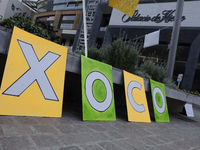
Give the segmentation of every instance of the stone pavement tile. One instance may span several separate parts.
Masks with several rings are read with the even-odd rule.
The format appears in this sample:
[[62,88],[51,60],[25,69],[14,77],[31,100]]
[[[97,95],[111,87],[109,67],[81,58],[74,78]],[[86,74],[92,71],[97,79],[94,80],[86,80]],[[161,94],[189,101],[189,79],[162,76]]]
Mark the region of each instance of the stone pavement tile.
[[47,148],[55,146],[60,146],[59,142],[58,141],[55,137],[51,135],[52,136],[48,135],[34,135],[36,136],[31,136],[33,140],[39,148]]
[[69,147],[65,147],[58,149],[61,150],[81,150],[79,147],[75,146],[71,146]]
[[98,145],[81,145],[81,147],[85,150],[104,150]]
[[29,137],[23,136],[21,137],[7,137],[0,139],[2,146],[4,150],[20,150],[33,148],[33,146],[28,138]]
[[5,126],[5,124],[2,128],[5,135],[8,136],[12,136],[27,135],[31,135],[35,133],[31,128],[30,125],[11,125]]
[[182,129],[186,129],[195,127],[195,123],[182,121],[183,122],[180,121],[179,123],[175,125],[177,128]]
[[101,125],[87,125],[87,126],[95,131],[101,131],[102,132],[107,130],[107,129],[102,127]]
[[0,137],[4,135],[4,133],[1,126],[0,127]]
[[132,130],[134,134],[135,134],[137,138],[139,137],[143,137],[151,135],[153,135],[153,133],[147,131],[142,129],[135,129],[137,130]]
[[107,132],[106,134],[113,139],[118,139],[125,138],[123,136],[118,133],[114,131],[115,132]]
[[58,122],[58,124],[73,124],[73,122],[70,118],[64,117],[60,118],[58,118],[57,117],[56,122]]
[[159,129],[161,128],[151,128],[153,129],[148,129],[149,132],[153,134],[168,134],[168,131],[167,133],[164,129],[163,131],[163,128]]
[[92,138],[93,136],[93,140],[98,141],[98,140],[101,141],[111,140],[111,138],[103,133],[96,132],[96,134],[94,131],[93,133],[91,133]]
[[129,122],[129,123],[124,125],[127,129],[131,130],[142,129],[146,129],[147,128],[148,129],[154,127],[152,128],[156,128],[155,125],[151,124],[153,123],[148,123],[134,122]]
[[49,117],[51,118],[47,117],[36,117],[37,122],[40,124],[57,124],[60,122],[58,120],[61,118],[55,118]]
[[172,140],[165,137],[165,135],[156,135],[156,138],[164,142],[165,143],[171,142]]
[[117,129],[122,130],[126,130],[127,129],[126,126],[125,127],[122,123],[116,122],[111,125],[113,126]]
[[84,144],[82,143],[86,144],[88,142],[94,142],[95,140],[93,136],[89,133],[75,133],[73,134],[66,134],[58,136],[58,139],[61,141],[66,145],[79,144]]
[[70,124],[69,125],[65,124],[67,125],[55,125],[55,126],[60,132],[65,133],[78,133],[78,132],[74,126]]
[[153,147],[149,147],[148,150],[175,150],[171,148],[166,145],[161,145],[159,146]]
[[196,148],[192,148],[191,150],[200,150],[200,147],[194,147]]
[[126,142],[126,140],[116,140],[118,141],[114,141],[114,144],[121,148],[121,149],[128,150],[137,150],[135,147]]
[[117,130],[116,132],[125,138],[129,138],[136,137],[136,136],[133,130]]
[[15,117],[14,120],[15,120],[19,123],[17,124],[38,124],[38,120],[37,122],[36,117]]
[[117,128],[112,125],[116,123],[113,123],[116,121],[101,121],[97,124],[101,124],[100,125],[105,128],[109,131],[119,130],[117,129],[119,128]]
[[136,148],[139,149],[144,149],[149,147],[142,142],[144,141],[139,141],[141,140],[134,138],[130,138],[132,139],[128,139],[125,141],[132,145]]
[[13,117],[7,116],[0,116],[0,124],[14,124],[13,119]]
[[102,142],[98,144],[100,145],[100,146],[107,150],[123,150],[121,149],[114,144],[110,142]]
[[180,140],[182,141],[176,141],[171,144],[167,145],[170,147],[177,150],[182,149],[190,149],[190,147],[187,143],[186,144],[184,140]]
[[154,142],[148,139],[148,137],[143,137],[145,138],[139,138],[138,140],[145,144],[149,147],[154,147],[158,145]]
[[53,127],[50,125],[33,125],[33,127],[38,131],[36,132],[43,133],[57,133],[57,130]]
[[200,147],[200,136],[197,138],[193,138],[185,140],[184,139],[184,144],[185,144],[191,147]]
[[176,141],[181,140],[183,138],[180,139],[180,137],[176,135],[176,133],[172,134],[160,134],[161,137],[165,137],[164,138],[169,140],[173,142]]
[[147,138],[151,141],[152,141],[157,144],[164,144],[165,142],[161,140],[158,136],[147,136],[149,137],[145,137]]
[[0,144],[0,150],[4,150],[2,146],[2,144]]
[[80,132],[92,132],[94,131],[90,128],[86,126],[88,125],[82,124],[80,125],[73,125],[73,126],[75,129],[76,130]]

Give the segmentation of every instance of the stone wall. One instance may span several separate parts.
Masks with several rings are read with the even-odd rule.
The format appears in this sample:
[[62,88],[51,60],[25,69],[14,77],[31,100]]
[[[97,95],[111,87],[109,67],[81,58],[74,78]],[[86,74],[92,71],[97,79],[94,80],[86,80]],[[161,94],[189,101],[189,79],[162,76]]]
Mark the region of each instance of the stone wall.
[[0,53],[7,54],[8,52],[10,41],[12,33],[12,30],[8,29],[4,27],[0,26]]

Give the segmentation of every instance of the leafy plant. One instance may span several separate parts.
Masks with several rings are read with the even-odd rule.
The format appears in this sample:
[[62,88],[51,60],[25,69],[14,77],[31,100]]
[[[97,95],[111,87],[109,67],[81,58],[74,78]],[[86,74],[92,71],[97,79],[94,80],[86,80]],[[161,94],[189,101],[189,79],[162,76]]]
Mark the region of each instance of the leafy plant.
[[145,61],[144,64],[143,63],[140,67],[140,71],[144,72],[150,75],[152,79],[156,81],[164,83],[163,82],[164,80],[166,75],[166,71],[164,67],[157,65],[152,61]]
[[96,48],[98,47],[92,46],[94,47],[90,47],[88,50],[88,57],[99,61],[103,61],[104,59],[104,52],[100,49]]
[[138,49],[132,44],[124,42],[122,38],[120,38],[116,40],[111,44],[105,47],[104,52],[104,61],[108,64],[112,65],[112,66],[120,69],[125,70],[129,72],[134,73],[135,70],[139,60],[140,54]]
[[7,19],[5,19],[2,21],[0,21],[0,25],[10,29],[12,30],[14,27],[15,26],[16,26],[30,33],[32,33],[36,35],[49,40],[51,39],[47,31],[40,27],[32,23],[29,19],[21,17],[22,16],[16,15]]
[[[98,47],[93,46],[93,47],[88,48],[88,57],[93,59],[96,60],[101,61],[102,62],[104,58],[104,52],[100,49],[96,48]],[[85,51],[81,50],[82,51],[76,51],[75,53],[82,55],[85,55]]]
[[156,65],[153,61],[149,60],[150,61],[145,61],[144,64],[141,65],[139,69],[140,70],[135,73],[140,76],[145,78],[152,79],[159,82],[164,83],[165,85],[170,87],[176,89],[178,88],[175,82],[174,81],[164,77],[166,77],[166,71],[164,67],[159,65]]
[[176,89],[178,89],[178,87],[174,81],[167,78],[165,78],[163,82],[166,86]]
[[143,71],[137,70],[135,72],[136,76],[137,75],[144,78],[151,79],[153,78],[147,73]]

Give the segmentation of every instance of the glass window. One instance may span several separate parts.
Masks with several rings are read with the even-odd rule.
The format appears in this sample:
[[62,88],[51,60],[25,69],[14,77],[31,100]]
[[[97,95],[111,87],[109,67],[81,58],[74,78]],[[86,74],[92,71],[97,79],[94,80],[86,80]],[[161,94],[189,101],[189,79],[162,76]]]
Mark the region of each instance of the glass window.
[[25,11],[22,15],[22,17],[26,17],[26,13],[27,14]]
[[37,20],[44,21],[48,21],[52,27],[53,25],[55,16],[47,16],[43,17],[37,18]]
[[68,7],[75,7],[75,3],[70,3],[72,4],[68,4]]
[[76,15],[75,17],[75,15],[70,15],[72,16],[63,16],[62,20],[75,20]]
[[73,28],[73,24],[65,23],[61,23],[60,28],[61,29],[67,30],[71,30]]
[[66,15],[62,16],[61,24],[60,25],[60,29],[66,29],[71,30],[73,27],[74,22],[76,15]]

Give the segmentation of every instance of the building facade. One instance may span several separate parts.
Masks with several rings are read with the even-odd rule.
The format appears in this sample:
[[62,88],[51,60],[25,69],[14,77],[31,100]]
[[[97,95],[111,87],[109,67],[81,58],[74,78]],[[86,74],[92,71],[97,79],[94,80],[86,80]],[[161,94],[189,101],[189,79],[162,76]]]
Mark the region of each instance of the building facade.
[[53,28],[58,31],[57,35],[62,37],[62,45],[67,46],[69,47],[73,45],[74,38],[76,34],[76,31],[78,26],[82,11],[82,0],[39,0],[37,3],[37,7],[38,13],[34,16],[33,21],[34,22],[38,19],[42,21],[46,21],[50,22],[51,25],[55,27]]
[[0,17],[1,19],[5,19],[11,17],[15,15],[19,15],[23,17],[25,17],[31,19],[32,19],[33,15],[34,15],[34,11],[29,8],[23,4],[21,0],[0,0]]
[[[119,11],[108,6],[108,2],[99,2],[97,7],[92,27],[88,36],[88,45],[91,46],[95,44],[100,45],[104,43],[110,43],[114,40],[121,34],[125,34],[126,39],[133,39],[144,40],[145,35],[155,31],[160,30],[160,43],[159,45],[143,49],[142,55],[145,57],[152,56],[162,59],[168,54],[167,50],[171,39],[170,35],[172,31],[174,20],[180,18],[175,18],[176,6],[176,0],[161,0],[156,3],[151,0],[140,0],[135,13],[132,18],[131,18]],[[200,0],[185,0],[184,5],[183,15],[181,19],[181,27],[180,31],[178,53],[181,52],[176,56],[179,56],[175,64],[175,67],[173,79],[176,81],[178,74],[184,74],[184,77],[181,86],[183,89],[190,90],[200,90],[200,61],[199,57],[200,51],[200,43],[198,42],[200,37],[200,18],[199,14]],[[81,32],[81,28],[79,34],[78,32],[73,46],[73,50],[81,50],[79,44]]]

